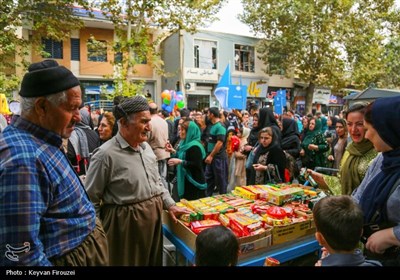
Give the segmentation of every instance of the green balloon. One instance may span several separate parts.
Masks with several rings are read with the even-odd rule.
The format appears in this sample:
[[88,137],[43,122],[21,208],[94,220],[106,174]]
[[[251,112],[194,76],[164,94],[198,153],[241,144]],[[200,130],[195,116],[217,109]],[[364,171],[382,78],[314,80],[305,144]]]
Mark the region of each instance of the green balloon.
[[180,109],[184,108],[184,105],[185,107],[184,101],[178,101],[177,103],[177,107]]
[[164,98],[163,101],[164,104],[169,105],[170,103],[170,99]]

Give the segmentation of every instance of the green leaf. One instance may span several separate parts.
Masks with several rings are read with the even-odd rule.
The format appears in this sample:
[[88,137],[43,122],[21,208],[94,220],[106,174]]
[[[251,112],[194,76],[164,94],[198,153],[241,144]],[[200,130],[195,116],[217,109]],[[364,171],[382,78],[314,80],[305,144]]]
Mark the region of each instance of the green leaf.
[[[293,73],[302,81],[308,84],[307,95],[312,95],[314,86],[328,86],[335,90],[350,84],[355,85],[358,89],[363,89],[372,82],[384,86],[400,86],[398,77],[400,60],[398,49],[389,43],[394,41],[390,38],[398,38],[400,21],[399,8],[395,7],[393,0],[289,0],[242,0],[244,10],[239,18],[263,38],[257,49],[260,55],[260,59],[267,65],[266,70],[267,74]],[[311,106],[312,96],[306,96],[306,112],[311,112]]]

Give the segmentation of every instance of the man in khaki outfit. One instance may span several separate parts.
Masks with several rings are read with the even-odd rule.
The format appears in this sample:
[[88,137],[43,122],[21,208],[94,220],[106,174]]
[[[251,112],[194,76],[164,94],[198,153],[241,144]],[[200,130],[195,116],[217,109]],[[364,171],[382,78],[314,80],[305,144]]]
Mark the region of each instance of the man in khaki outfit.
[[101,219],[109,241],[110,257],[110,265],[149,266],[162,266],[162,210],[166,209],[176,222],[176,216],[189,211],[176,206],[169,193],[162,184],[158,170],[157,159],[155,155],[147,141],[151,118],[147,100],[139,95],[125,100],[120,104],[114,107],[114,116],[118,121],[119,133],[94,151],[87,174],[86,183],[87,191],[92,200]]

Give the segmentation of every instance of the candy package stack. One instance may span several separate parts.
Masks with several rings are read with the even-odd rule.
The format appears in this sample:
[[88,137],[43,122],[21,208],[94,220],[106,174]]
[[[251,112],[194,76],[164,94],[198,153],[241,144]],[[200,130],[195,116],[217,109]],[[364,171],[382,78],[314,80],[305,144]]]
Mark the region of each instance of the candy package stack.
[[318,193],[314,190],[300,185],[257,185],[236,187],[232,193],[203,198],[196,200],[190,201],[183,199],[176,205],[189,209],[193,213],[180,216],[181,221],[196,234],[207,228],[218,225],[223,225],[229,228],[239,237],[258,235],[262,236],[263,233],[272,229],[272,227],[280,227],[312,219],[312,212],[307,204],[310,198],[314,197]]

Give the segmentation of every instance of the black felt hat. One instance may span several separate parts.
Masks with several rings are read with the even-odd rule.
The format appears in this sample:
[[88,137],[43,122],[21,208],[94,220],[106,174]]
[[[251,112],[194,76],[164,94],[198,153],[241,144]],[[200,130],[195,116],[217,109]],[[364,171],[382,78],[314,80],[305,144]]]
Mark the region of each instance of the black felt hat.
[[35,97],[44,96],[57,93],[74,87],[80,84],[79,80],[75,77],[71,71],[63,66],[61,66],[54,60],[45,60],[41,62],[34,63],[29,66],[28,71],[23,78],[21,85],[21,89],[19,93],[22,97]]

